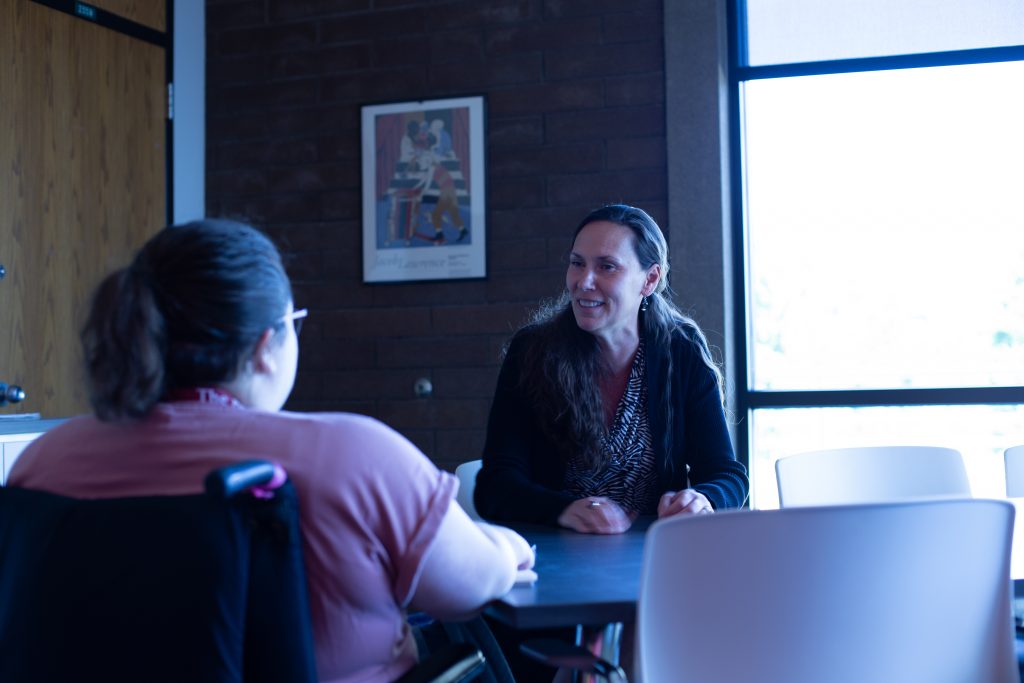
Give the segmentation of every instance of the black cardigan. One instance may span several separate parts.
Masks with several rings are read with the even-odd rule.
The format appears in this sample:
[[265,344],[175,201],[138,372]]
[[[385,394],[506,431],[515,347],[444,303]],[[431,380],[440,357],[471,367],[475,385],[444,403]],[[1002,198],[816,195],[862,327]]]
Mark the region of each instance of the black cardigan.
[[[648,397],[648,416],[662,492],[690,487],[707,497],[715,509],[740,507],[746,499],[749,485],[745,468],[735,458],[714,373],[703,362],[698,348],[680,329],[672,333],[671,348],[645,348]],[[513,338],[499,375],[490,414],[481,467],[474,493],[475,508],[485,518],[504,523],[517,522],[556,524],[558,516],[576,497],[562,490],[566,466],[555,445],[543,434],[533,406],[519,385],[523,352],[531,341],[529,331],[522,331]],[[668,397],[672,403],[671,459],[665,457]],[[666,377],[669,354],[673,357],[672,378]],[[666,397],[666,380],[670,381],[670,394]]]

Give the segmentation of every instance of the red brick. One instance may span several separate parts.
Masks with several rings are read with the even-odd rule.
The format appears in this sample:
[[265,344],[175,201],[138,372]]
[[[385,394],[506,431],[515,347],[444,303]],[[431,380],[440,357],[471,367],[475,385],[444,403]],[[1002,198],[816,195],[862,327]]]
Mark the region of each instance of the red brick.
[[482,37],[478,31],[450,31],[441,33],[434,33],[430,35],[428,40],[429,50],[427,54],[432,65],[437,65],[458,62],[472,61],[479,62],[483,60]]
[[[432,461],[435,450],[435,436],[436,432],[432,429],[411,430],[407,429],[397,430]],[[380,415],[373,415],[379,419]]]
[[418,398],[402,400],[380,400],[378,404],[382,421],[400,430],[413,429],[438,429],[453,428],[458,429],[479,428],[486,424],[487,408],[480,399],[454,400],[441,400],[430,398]]
[[361,214],[361,196],[358,188],[349,190],[340,190],[324,194],[322,198],[323,211],[321,215],[324,219],[333,220],[358,218]]
[[329,135],[320,137],[317,144],[317,156],[319,160],[325,161],[345,159],[359,162],[361,153],[359,129],[354,129],[343,135]]
[[541,238],[522,238],[510,240],[492,240],[489,245],[488,256],[491,273],[513,270],[531,270],[544,267],[547,263],[546,254],[546,240]]
[[317,26],[313,23],[298,23],[296,24],[283,24],[225,31],[220,33],[213,32],[213,44],[210,51],[213,58],[218,54],[229,55],[238,54],[263,53],[310,48],[316,44],[317,36]]
[[484,2],[477,0],[466,0],[458,3],[448,3],[436,6],[428,14],[429,30],[434,31],[456,28],[477,27],[518,22],[541,18],[540,0],[488,0]]
[[359,244],[349,244],[343,249],[324,251],[324,269],[323,274],[326,279],[333,281],[345,279],[358,279],[361,283],[362,271],[362,251]]
[[269,0],[269,15],[272,20],[289,20],[330,16],[343,13],[370,9],[371,5],[370,0]]
[[[252,221],[265,228],[282,250],[297,304],[312,309],[300,342],[300,372],[289,409],[352,411],[385,419],[443,467],[479,457],[503,347],[541,299],[558,296],[564,286],[564,257],[574,227],[585,214],[607,200],[624,200],[641,205],[660,221],[666,215],[664,77],[660,53],[661,1],[645,0],[296,0],[210,1],[208,12],[208,211]],[[484,94],[487,120],[487,278],[473,280],[371,284],[362,283],[361,107],[371,103],[460,96]],[[430,377],[436,389],[431,399],[414,399],[411,384],[419,376]]]
[[209,82],[217,83],[220,88],[230,84],[237,84],[263,82],[266,78],[271,56],[266,54],[249,54],[235,57],[212,58],[207,61],[207,78]]
[[383,37],[376,40],[372,43],[373,55],[373,63],[375,67],[386,67],[403,66],[423,63],[423,51],[424,39],[423,35],[407,36],[402,35],[389,38]]
[[453,472],[458,465],[469,460],[479,459],[482,455],[486,434],[485,423],[477,429],[457,430],[449,429],[437,431],[435,439],[436,445],[435,461],[447,471]]
[[336,133],[340,131],[359,130],[359,108],[350,104],[331,104],[310,106],[299,108],[263,112],[265,127],[264,135],[276,139],[291,136],[305,137],[319,133]]
[[421,282],[386,284],[370,286],[373,293],[373,305],[385,307],[447,305],[455,303],[468,304],[486,302],[485,285],[481,280],[460,281]]
[[613,170],[643,168],[665,168],[667,161],[666,141],[664,137],[652,137],[650,138],[640,138],[613,140],[607,141],[608,168]]
[[[433,395],[438,398],[467,398],[471,397],[491,399],[495,388],[498,371],[498,365],[495,361],[492,372],[482,371],[478,368],[450,368],[434,369],[432,373]],[[517,324],[522,321],[513,321]]]
[[529,117],[508,119],[490,118],[488,122],[487,139],[491,149],[496,149],[503,146],[531,146],[540,144],[543,140],[544,133],[543,118],[538,115]]
[[328,399],[353,400],[377,400],[382,399],[407,400],[414,397],[413,385],[416,379],[428,373],[425,369],[415,369],[384,370],[376,368],[360,368],[344,371],[323,373],[323,398]]
[[661,11],[662,5],[662,0],[629,0],[625,2],[621,0],[548,0],[545,4],[545,16],[551,18],[605,14],[615,12],[620,12],[624,6],[633,11],[643,12],[652,10]]
[[291,252],[299,252],[337,247],[345,242],[339,223],[314,223],[279,223],[268,227],[265,231],[280,249]]
[[647,42],[604,45],[596,49],[582,50],[571,48],[547,51],[545,57],[545,76],[557,80],[572,78],[601,77],[614,74],[642,73],[652,71],[661,71],[664,67],[664,52],[660,41],[645,41]]
[[319,145],[317,139],[293,140],[283,141],[266,141],[256,144],[250,142],[233,144],[225,143],[208,145],[207,152],[213,169],[242,169],[259,165],[273,166],[278,165],[308,164],[317,161]]
[[270,190],[274,192],[314,192],[339,187],[357,187],[360,181],[359,170],[349,165],[331,164],[333,165],[304,165],[273,169],[267,172]]
[[322,385],[320,373],[312,372],[308,372],[300,369],[297,373],[294,387],[290,399],[297,400],[312,400],[319,399]]
[[556,270],[551,270],[511,273],[496,273],[488,282],[488,298],[495,302],[507,301],[516,302],[527,302],[531,305],[535,305],[539,300],[557,296],[564,287],[564,271],[560,269]]
[[410,34],[424,34],[428,13],[424,7],[412,7],[414,8],[391,11],[382,11],[350,15],[336,20],[323,21],[320,25],[320,39],[323,44],[338,42],[364,41]]
[[228,171],[207,172],[207,190],[213,194],[222,195],[237,195],[265,193],[271,185],[265,171],[253,168],[245,168]]
[[456,337],[450,338],[420,337],[418,338],[387,338],[379,340],[377,347],[379,367],[388,368],[428,366],[432,368],[439,367],[460,367],[484,365],[490,361],[488,344],[485,339],[477,337]]
[[578,206],[552,207],[546,206],[537,208],[515,209],[504,211],[490,211],[490,233],[495,240],[513,240],[527,237],[564,235],[566,240],[568,240],[579,221],[595,207],[588,204],[582,204]]
[[348,281],[337,281],[310,283],[293,283],[293,295],[297,304],[312,309],[316,316],[324,311],[335,310],[349,306],[367,306],[372,302],[373,294],[371,288],[362,284],[360,280],[353,279]]
[[550,112],[571,109],[585,109],[601,107],[603,100],[603,84],[595,79],[590,81],[570,81],[553,84],[530,85],[513,87],[492,92],[488,99],[489,110],[495,115]]
[[625,203],[634,205],[645,200],[662,198],[666,193],[666,175],[664,169],[628,172],[593,174],[567,175],[548,178],[548,198],[551,204],[576,204],[589,201],[598,205],[606,203]]
[[604,41],[608,43],[623,42],[662,41],[664,12],[660,6],[644,10],[634,10],[626,12],[607,14],[602,17]]
[[264,109],[278,107],[292,107],[316,103],[319,96],[319,83],[317,79],[302,79],[254,85],[229,86],[215,91],[212,95],[208,95],[214,107],[221,112],[235,112],[243,110]]
[[257,25],[263,23],[266,17],[264,5],[264,0],[246,0],[241,2],[219,3],[207,2],[205,20],[208,27],[223,27],[228,26],[237,28],[249,25]]
[[521,24],[514,26],[487,30],[485,45],[488,54],[499,54],[507,52],[521,52],[530,51],[542,52],[554,46],[577,46],[594,45],[602,42],[602,24],[599,16],[580,20],[562,21],[550,21],[541,23]]
[[287,256],[291,257],[286,265],[286,272],[293,281],[316,280],[323,277],[323,253],[319,251],[314,252],[304,252],[300,253],[290,252]]
[[475,335],[483,333],[503,333],[512,331],[508,323],[509,319],[520,320],[524,317],[524,307],[520,304],[488,304],[472,306],[464,305],[443,307],[435,306],[432,310],[432,325],[431,332],[436,335]]
[[504,179],[490,183],[488,189],[490,209],[515,208],[542,206],[544,197],[544,180],[538,177],[525,177]]
[[639,106],[565,113],[551,113],[546,118],[546,133],[548,138],[564,142],[573,140],[645,137],[664,134],[665,126],[665,112],[663,106]]
[[367,72],[357,79],[349,75],[325,78],[322,83],[322,96],[324,101],[356,101],[363,104],[391,100],[407,100],[426,99],[426,88],[427,77],[425,65],[411,66]]
[[530,147],[522,146],[514,148],[496,149],[490,154],[489,169],[491,177],[530,175],[603,170],[604,166],[604,145],[596,142],[538,147]]
[[633,106],[645,104],[664,103],[665,81],[662,71],[648,74],[635,74],[623,77],[617,77],[605,79],[605,101],[608,106]]
[[267,78],[285,78],[310,75],[349,72],[369,68],[372,63],[373,51],[369,44],[354,44],[340,47],[282,53],[271,55],[267,69]]
[[353,309],[335,312],[326,312],[322,314],[323,333],[325,338],[405,338],[432,334],[431,316],[428,307],[418,308],[387,308]]
[[376,345],[371,339],[349,339],[339,340],[307,339],[304,335],[300,342],[300,367],[305,371],[315,371],[353,369],[372,367],[375,361]]
[[281,195],[259,196],[241,196],[237,198],[221,194],[220,198],[221,217],[237,219],[262,225],[274,223],[309,220],[316,221],[321,219],[322,211],[320,198],[316,196]]
[[542,61],[540,53],[529,55],[515,55],[489,58],[485,61],[469,61],[432,65],[429,70],[430,85],[435,88],[454,90],[478,87],[492,88],[496,86],[538,82],[542,75]]

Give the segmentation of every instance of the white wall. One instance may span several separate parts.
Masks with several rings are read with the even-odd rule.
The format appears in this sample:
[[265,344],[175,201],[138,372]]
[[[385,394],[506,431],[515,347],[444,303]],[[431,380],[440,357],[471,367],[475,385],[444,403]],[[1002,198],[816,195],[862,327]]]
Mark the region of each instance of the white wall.
[[174,0],[174,62],[173,221],[177,223],[202,218],[205,214],[205,0]]

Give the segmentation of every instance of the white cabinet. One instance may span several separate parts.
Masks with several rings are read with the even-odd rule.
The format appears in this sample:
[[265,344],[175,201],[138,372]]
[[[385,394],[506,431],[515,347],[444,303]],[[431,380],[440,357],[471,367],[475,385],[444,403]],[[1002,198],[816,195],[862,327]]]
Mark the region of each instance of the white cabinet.
[[8,423],[0,422],[0,485],[6,485],[9,473],[16,459],[30,442],[51,428],[64,421],[63,419],[38,419],[34,420],[20,420]]
[[41,432],[36,433],[0,435],[0,448],[2,448],[2,477],[0,477],[0,485],[6,485],[7,476],[14,462],[23,449],[34,439],[39,436]]

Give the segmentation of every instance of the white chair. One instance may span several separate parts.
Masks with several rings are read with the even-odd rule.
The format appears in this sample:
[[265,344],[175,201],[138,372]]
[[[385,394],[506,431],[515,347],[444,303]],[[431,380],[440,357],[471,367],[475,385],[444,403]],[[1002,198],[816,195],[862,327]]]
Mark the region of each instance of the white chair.
[[883,446],[877,447],[843,448],[802,453],[781,458],[775,463],[780,506],[785,507],[795,506],[887,502],[937,496],[971,497],[971,490],[961,454],[955,449],[923,446]]
[[456,500],[469,516],[471,519],[480,520],[481,518],[477,512],[473,500],[473,494],[475,487],[476,477],[482,465],[482,461],[478,459],[462,463],[456,468],[455,473],[459,481],[459,488]]
[[1009,497],[1024,497],[1024,445],[1019,445],[1008,448],[1004,451],[1005,479],[1006,479],[1006,495]]
[[871,505],[807,507],[767,511],[740,511],[658,521],[648,530],[638,606],[637,668],[644,683],[744,681],[758,683],[968,682],[1004,683],[1019,682],[1012,622],[1009,559],[1013,507],[1005,501],[978,499],[944,499]]

